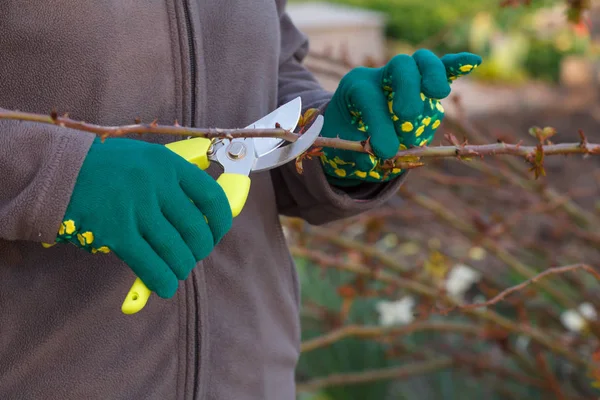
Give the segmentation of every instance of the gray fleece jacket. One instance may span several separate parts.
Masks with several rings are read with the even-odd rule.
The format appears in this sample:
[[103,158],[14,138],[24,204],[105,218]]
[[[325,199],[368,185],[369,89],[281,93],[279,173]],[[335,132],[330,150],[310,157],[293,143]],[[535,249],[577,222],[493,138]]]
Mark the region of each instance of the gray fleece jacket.
[[[213,253],[197,266],[170,301],[153,296],[144,310],[136,315],[122,315],[120,305],[135,277],[129,268],[112,254],[89,254],[68,244],[45,249],[40,242],[53,242],[93,135],[59,127],[16,121],[0,121],[0,399],[118,400],[153,399],[294,400],[294,370],[299,354],[299,291],[294,266],[282,234],[279,215],[300,217],[313,224],[323,224],[377,207],[394,194],[401,182],[383,185],[365,185],[350,194],[330,187],[317,160],[306,164],[303,176],[296,172],[293,163],[252,177],[252,187],[246,207]],[[323,107],[330,97],[300,63],[307,52],[307,41],[285,14],[285,0],[126,0],[81,1],[77,0],[3,0],[0,4],[0,108],[45,113],[53,109],[77,119],[100,124],[128,124],[136,118],[204,127],[242,127],[264,115],[300,94],[306,107]],[[175,138],[148,135],[136,138],[165,144]]]

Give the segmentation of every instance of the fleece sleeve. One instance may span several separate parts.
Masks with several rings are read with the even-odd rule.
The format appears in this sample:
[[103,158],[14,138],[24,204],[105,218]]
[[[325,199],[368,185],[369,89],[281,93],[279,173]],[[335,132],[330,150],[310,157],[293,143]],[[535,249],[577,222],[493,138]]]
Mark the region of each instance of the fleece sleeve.
[[[279,212],[283,215],[301,218],[314,225],[318,225],[353,216],[381,205],[395,194],[406,177],[406,173],[389,183],[365,183],[355,188],[336,188],[329,184],[318,159],[303,160],[304,173],[300,174],[296,171],[295,163],[291,162],[271,172],[276,190]],[[323,113],[333,93],[325,91],[310,72],[301,64],[308,52],[308,39],[294,25],[286,11],[286,0],[276,0],[280,18],[281,46],[279,71],[278,102],[282,104],[296,97],[301,96],[304,108],[319,108]]]
[[67,207],[73,188],[83,161],[94,139],[94,135],[55,126],[15,120],[0,120],[0,238],[7,240],[22,240],[42,242],[54,242],[61,222]]

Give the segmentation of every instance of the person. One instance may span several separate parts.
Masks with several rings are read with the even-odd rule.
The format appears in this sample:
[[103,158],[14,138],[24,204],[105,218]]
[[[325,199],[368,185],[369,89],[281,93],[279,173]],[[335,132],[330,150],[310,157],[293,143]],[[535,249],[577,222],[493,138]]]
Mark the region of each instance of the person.
[[[482,61],[475,54],[461,53],[438,58],[426,50],[393,58],[384,69],[356,68],[343,79],[335,93],[326,92],[302,64],[308,50],[307,38],[295,27],[285,10],[285,0],[130,1],[83,2],[71,0],[52,2],[5,0],[0,7],[0,108],[48,114],[53,108],[76,119],[103,125],[129,124],[136,118],[199,127],[242,127],[299,95],[305,108],[318,108],[325,116],[324,136],[370,140],[374,155],[325,148],[322,158],[305,161],[303,175],[297,172],[293,162],[268,172],[253,174],[251,191],[243,212],[233,220],[226,198],[214,179],[220,172],[216,166],[204,172],[163,147],[175,137],[151,134],[100,141],[92,134],[62,127],[15,120],[0,121],[0,399],[295,399],[294,370],[299,354],[299,286],[278,216],[300,217],[312,224],[324,224],[377,208],[394,194],[407,176],[402,170],[383,168],[383,160],[394,155],[398,147],[428,144],[444,113],[438,101],[450,93],[447,74],[452,78],[468,72]],[[126,315],[119,308],[136,275],[156,294],[139,314]],[[47,249],[41,243],[57,243]]]

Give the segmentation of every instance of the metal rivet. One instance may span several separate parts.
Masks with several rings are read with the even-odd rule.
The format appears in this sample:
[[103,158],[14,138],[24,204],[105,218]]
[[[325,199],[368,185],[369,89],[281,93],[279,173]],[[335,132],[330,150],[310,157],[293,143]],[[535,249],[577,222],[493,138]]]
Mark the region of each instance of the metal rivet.
[[243,143],[237,142],[232,142],[229,146],[227,150],[227,154],[229,158],[234,159],[239,159],[244,157],[246,152],[246,148]]

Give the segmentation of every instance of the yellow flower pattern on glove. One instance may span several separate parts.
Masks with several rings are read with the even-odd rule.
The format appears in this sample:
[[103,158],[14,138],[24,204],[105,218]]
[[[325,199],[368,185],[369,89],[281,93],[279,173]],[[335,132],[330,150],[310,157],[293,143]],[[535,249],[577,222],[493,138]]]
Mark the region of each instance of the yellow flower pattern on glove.
[[42,243],[43,246],[47,248],[51,247],[58,243],[70,243],[93,254],[100,253],[109,253],[110,251],[109,247],[105,246],[101,246],[97,248],[92,245],[94,241],[94,235],[92,232],[84,230],[78,230],[75,221],[70,219],[67,219],[62,222],[59,228],[57,237],[55,243],[50,244],[46,243]]
[[482,62],[480,57],[470,53],[449,54],[441,58],[426,50],[419,50],[411,57],[404,55],[396,56],[381,68],[355,68],[343,77],[325,112],[325,123],[321,136],[369,143],[373,155],[368,156],[364,153],[325,147],[320,160],[330,183],[340,186],[354,186],[364,182],[386,182],[404,173],[400,166],[402,160],[395,160],[395,151],[430,145],[436,131],[440,127],[445,111],[440,100],[449,95],[452,81],[473,71]]

